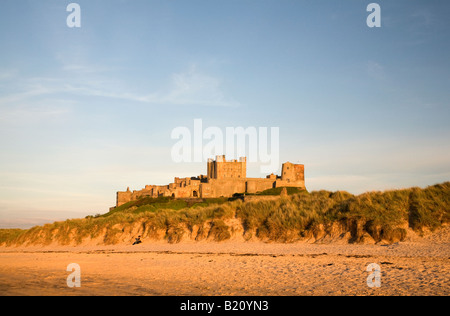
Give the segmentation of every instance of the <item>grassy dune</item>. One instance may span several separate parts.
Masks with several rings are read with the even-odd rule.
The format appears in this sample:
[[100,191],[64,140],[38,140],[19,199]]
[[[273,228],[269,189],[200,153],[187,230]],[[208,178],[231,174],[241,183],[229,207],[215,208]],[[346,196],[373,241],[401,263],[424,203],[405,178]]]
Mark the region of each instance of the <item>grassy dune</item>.
[[0,230],[0,245],[45,245],[54,242],[63,245],[78,245],[93,240],[100,244],[130,243],[139,234],[144,239],[166,240],[174,244],[185,239],[219,241],[228,240],[237,236],[243,240],[258,240],[280,242],[342,240],[353,243],[380,242],[390,243],[405,240],[410,229],[420,234],[426,231],[432,231],[450,222],[450,181],[423,189],[417,188],[379,192],[370,192],[355,196],[349,193],[340,191],[336,192],[321,191],[293,193],[280,199],[245,202],[239,199],[232,201],[225,199],[207,199],[200,201],[175,200],[170,198],[146,198],[128,203],[105,214],[96,216],[89,216],[83,219],[73,219],[34,227],[27,230]]

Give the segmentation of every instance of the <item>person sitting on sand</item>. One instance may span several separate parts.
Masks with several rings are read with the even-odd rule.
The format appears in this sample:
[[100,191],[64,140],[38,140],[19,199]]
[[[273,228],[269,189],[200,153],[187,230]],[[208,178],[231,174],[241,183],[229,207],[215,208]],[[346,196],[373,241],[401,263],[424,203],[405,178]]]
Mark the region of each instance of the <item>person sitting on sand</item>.
[[140,244],[142,241],[140,239],[141,236],[140,235],[136,238],[135,239],[135,243],[134,241],[133,245],[138,244]]

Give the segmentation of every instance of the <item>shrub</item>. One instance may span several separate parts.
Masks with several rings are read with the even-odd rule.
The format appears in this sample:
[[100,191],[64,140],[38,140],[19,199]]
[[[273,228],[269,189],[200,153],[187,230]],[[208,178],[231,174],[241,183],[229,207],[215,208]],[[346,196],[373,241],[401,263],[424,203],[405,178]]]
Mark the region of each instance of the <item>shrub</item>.
[[214,241],[223,241],[231,238],[231,235],[228,227],[223,220],[216,220],[211,223],[211,227],[208,236],[208,238],[212,236]]

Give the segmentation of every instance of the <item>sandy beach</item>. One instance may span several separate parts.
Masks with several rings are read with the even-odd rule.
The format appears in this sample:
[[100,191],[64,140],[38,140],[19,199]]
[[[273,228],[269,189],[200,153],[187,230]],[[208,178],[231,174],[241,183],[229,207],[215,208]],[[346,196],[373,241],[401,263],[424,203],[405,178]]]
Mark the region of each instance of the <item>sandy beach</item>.
[[[0,295],[151,295],[237,295],[278,296],[295,295],[450,295],[450,247],[448,229],[427,237],[389,245],[317,244],[300,243],[288,244],[253,242],[186,242],[177,244],[149,241],[139,245],[94,246],[64,247],[58,246],[17,248],[11,247],[0,247]],[[65,271],[70,263],[77,263],[81,270],[81,287],[68,288],[66,280],[71,272]],[[381,287],[371,287],[367,286],[367,279],[370,274],[366,269],[370,263],[377,263],[381,269]]]

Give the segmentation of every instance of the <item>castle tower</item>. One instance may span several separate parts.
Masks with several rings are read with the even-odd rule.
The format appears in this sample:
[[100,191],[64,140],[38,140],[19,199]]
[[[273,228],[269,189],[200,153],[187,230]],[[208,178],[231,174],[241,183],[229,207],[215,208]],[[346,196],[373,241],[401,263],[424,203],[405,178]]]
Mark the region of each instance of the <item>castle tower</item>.
[[209,158],[207,162],[207,179],[215,178],[214,177],[214,160],[211,158]]
[[242,157],[237,160],[232,160],[228,161],[225,159],[225,155],[219,155],[221,156],[216,156],[216,160],[208,159],[207,168],[207,179],[246,179],[246,157]]
[[295,164],[288,162],[287,162],[282,165],[282,169],[281,180],[289,182],[297,182],[304,181],[304,165],[300,164]]

